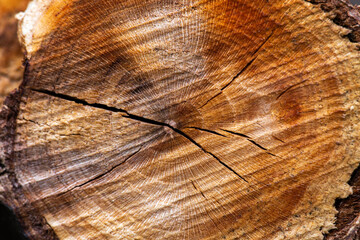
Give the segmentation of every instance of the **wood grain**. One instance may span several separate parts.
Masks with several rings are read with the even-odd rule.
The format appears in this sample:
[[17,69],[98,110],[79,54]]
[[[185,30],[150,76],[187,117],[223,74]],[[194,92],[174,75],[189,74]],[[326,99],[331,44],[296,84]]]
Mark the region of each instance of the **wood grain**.
[[[333,206],[335,198],[347,196],[351,191],[346,183],[360,159],[356,148],[358,141],[359,54],[356,45],[341,37],[348,32],[333,23],[319,6],[301,0],[281,1],[152,1],[116,0],[76,1],[34,1],[21,21],[21,36],[28,57],[23,85],[8,103],[2,113],[3,135],[0,140],[7,170],[0,178],[1,199],[16,210],[31,238],[90,239],[319,239],[333,226],[335,210]],[[43,227],[34,227],[33,220]]]

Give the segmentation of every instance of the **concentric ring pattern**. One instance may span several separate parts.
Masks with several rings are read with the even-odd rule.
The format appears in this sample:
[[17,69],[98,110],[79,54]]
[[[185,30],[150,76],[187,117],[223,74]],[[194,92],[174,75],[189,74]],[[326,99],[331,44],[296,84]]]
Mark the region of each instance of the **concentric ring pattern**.
[[335,187],[336,172],[349,164],[341,156],[345,156],[347,140],[344,127],[348,123],[345,92],[352,80],[348,69],[355,57],[349,49],[353,47],[339,36],[340,29],[330,22],[318,7],[304,1],[188,0],[179,1],[135,0],[68,0],[64,1],[44,1],[43,11],[34,22],[32,36],[24,42],[29,55],[28,78],[18,119],[15,159],[15,172],[27,198],[40,212],[61,239],[229,239],[260,239],[285,237],[281,229],[291,229],[291,225],[285,225],[285,221],[307,227],[301,234],[312,231],[308,209],[321,208],[328,196],[320,186],[330,185]]

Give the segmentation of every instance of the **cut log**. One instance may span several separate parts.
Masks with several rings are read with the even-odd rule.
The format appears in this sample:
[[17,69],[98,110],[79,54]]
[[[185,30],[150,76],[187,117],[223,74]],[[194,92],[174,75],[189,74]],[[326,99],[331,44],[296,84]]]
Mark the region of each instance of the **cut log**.
[[[112,0],[76,1],[36,0],[31,3],[21,19],[20,36],[27,54],[24,80],[19,90],[7,99],[0,115],[0,153],[4,170],[0,178],[0,199],[15,211],[29,238],[34,239],[319,239],[334,226],[336,210],[333,205],[336,198],[346,196],[352,192],[347,182],[359,162],[359,88],[360,63],[357,45],[344,36],[355,33],[333,23],[320,5],[301,0],[277,1],[216,0],[212,1],[168,1]],[[349,10],[343,7],[336,10],[349,14]]]

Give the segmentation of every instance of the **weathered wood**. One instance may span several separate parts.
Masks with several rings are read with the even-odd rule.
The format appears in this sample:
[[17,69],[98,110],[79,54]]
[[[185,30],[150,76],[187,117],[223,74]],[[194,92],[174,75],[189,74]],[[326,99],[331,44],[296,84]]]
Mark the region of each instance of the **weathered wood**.
[[26,69],[23,83],[19,90],[8,99],[1,113],[0,151],[6,170],[0,177],[0,199],[14,209],[29,236],[34,239],[265,239],[321,239],[324,233],[333,227],[335,211],[334,198],[347,196],[351,191],[346,183],[359,161],[359,154],[356,148],[359,143],[358,107],[360,63],[357,45],[342,37],[352,33],[334,24],[320,6],[302,0],[280,1],[144,1],[61,1],[37,0],[28,8],[21,22],[21,37],[27,53]]
[[358,168],[354,174],[349,182],[353,190],[353,194],[347,198],[337,202],[336,206],[339,211],[336,216],[337,218],[336,225],[336,229],[331,230],[329,234],[325,235],[327,240],[340,240],[359,239],[360,237],[360,176],[360,169]]

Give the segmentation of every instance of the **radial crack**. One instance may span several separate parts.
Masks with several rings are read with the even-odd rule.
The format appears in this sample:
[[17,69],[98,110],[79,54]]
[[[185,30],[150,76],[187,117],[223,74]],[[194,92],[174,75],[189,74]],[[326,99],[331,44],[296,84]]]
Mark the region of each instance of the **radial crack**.
[[255,57],[246,64],[232,79],[232,80],[228,82],[225,86],[221,88],[221,92],[222,91],[226,88],[236,79],[247,69],[249,68],[249,67],[254,61],[257,57],[256,55]]
[[60,194],[61,195],[71,191],[75,189],[75,188],[79,188],[85,185],[89,184],[89,183],[101,178],[106,175],[108,174],[117,168],[122,165],[128,160],[138,153],[142,148],[142,146],[140,146],[138,150],[133,153],[124,160],[121,162],[115,165],[108,170],[100,174],[89,180],[85,182],[75,186],[68,190]]
[[164,126],[169,128],[186,138],[200,149],[205,153],[209,155],[215,159],[226,168],[232,172],[241,179],[248,183],[248,181],[239,174],[233,169],[225,163],[218,158],[217,156],[203,148],[202,146],[184,132],[166,123],[165,123],[150,119],[135,115],[130,113],[125,110],[114,107],[111,107],[103,104],[95,103],[88,103],[87,101],[74,97],[42,89],[31,89],[31,90],[48,95],[66,100],[74,102],[88,106],[114,112],[119,112],[124,113],[123,117],[142,122],[159,126]]
[[208,132],[219,136],[226,137],[228,137],[215,131],[201,128],[197,127],[185,127],[188,128],[196,129],[196,130]]
[[[231,81],[226,84],[226,85],[219,90],[222,92],[218,93],[205,102],[200,108],[204,107],[206,105],[212,100],[221,94],[224,89],[226,88],[236,79],[247,69],[248,69],[250,65],[254,62],[257,57],[256,53],[257,54],[268,41],[273,35],[274,31],[271,32],[271,33],[257,49],[252,53],[251,57],[253,57],[237,74],[233,77]],[[252,56],[256,55],[255,57]]]
[[232,134],[243,137],[244,138],[251,143],[261,149],[265,151],[266,151],[266,153],[270,155],[276,157],[280,157],[270,152],[269,150],[258,143],[250,137],[244,134],[235,132],[229,130],[223,129],[220,130],[230,133],[231,134]]
[[273,30],[270,35],[269,33],[269,35],[260,46],[256,49],[252,55],[253,56],[259,52],[262,48],[268,41],[272,36],[273,36],[274,32]]
[[208,100],[201,106],[198,108],[200,109],[204,107],[206,105],[212,100],[221,94],[223,92],[220,92],[218,93],[212,97]]
[[248,181],[233,169],[228,165],[224,162],[222,161],[215,155],[209,151],[208,151],[204,148],[202,146],[189,136],[180,130],[172,127],[173,126],[168,126],[176,132],[183,136],[193,143],[195,145],[200,148],[203,152],[211,156],[215,159],[226,168],[232,172],[237,176],[244,181],[248,183]]
[[[221,229],[218,226],[211,216],[205,206],[206,215],[207,214],[209,218],[217,229],[222,233]],[[199,187],[198,189],[192,180],[191,179],[191,183],[195,190],[201,194],[204,199],[208,200],[207,198],[201,190]]]
[[266,152],[268,149],[255,142],[255,141],[251,139],[246,139],[261,149],[265,150]]
[[113,107],[110,107],[106,105],[97,103],[88,103],[87,101],[74,97],[67,95],[62,94],[47,90],[41,89],[35,89],[31,88],[31,90],[37,92],[49,95],[55,97],[70,101],[86,106],[90,106],[92,107],[110,111],[115,112],[120,112],[128,114],[125,110]]
[[283,143],[284,143],[286,142],[281,139],[273,135],[272,136],[274,139]]
[[271,32],[271,33],[257,49],[253,52],[251,56],[255,56],[232,78],[232,80],[223,87],[221,88],[221,92],[222,91],[226,88],[236,79],[247,69],[249,68],[249,67],[254,61],[257,57],[257,55],[256,55],[268,41],[272,36],[274,32]]
[[201,190],[197,188],[193,181],[191,179],[191,183],[195,190],[197,191],[207,200],[206,196],[204,194]]
[[307,80],[303,80],[305,81],[302,81],[291,86],[287,88],[278,95],[276,99],[277,100],[288,91],[294,87],[299,85],[305,82]]

